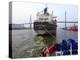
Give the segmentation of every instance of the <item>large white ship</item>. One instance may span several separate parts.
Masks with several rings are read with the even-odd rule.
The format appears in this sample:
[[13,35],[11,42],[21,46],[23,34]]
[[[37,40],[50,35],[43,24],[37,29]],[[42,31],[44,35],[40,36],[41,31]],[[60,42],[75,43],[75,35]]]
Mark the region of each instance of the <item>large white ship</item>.
[[38,12],[36,16],[37,18],[34,22],[34,29],[37,33],[39,35],[46,35],[44,34],[52,35],[56,36],[56,26],[57,28],[56,19],[58,17],[54,16],[53,15],[53,11],[51,14],[47,12],[47,8],[44,8],[44,11],[40,12]]

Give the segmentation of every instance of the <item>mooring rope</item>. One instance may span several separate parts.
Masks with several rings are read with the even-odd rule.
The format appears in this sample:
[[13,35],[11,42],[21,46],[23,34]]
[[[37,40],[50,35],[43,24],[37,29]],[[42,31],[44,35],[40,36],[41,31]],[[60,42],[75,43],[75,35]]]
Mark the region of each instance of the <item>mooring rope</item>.
[[54,35],[50,33],[44,26],[44,25],[41,24],[41,25],[47,33],[53,37],[54,38],[56,39],[55,36],[53,36]]

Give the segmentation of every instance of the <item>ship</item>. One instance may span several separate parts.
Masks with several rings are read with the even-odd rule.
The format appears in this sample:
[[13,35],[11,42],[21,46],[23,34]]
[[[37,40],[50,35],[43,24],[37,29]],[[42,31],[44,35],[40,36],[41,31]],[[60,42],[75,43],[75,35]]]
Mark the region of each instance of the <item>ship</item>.
[[58,17],[54,16],[53,17],[53,12],[50,13],[52,14],[48,13],[47,9],[48,11],[48,8],[46,6],[43,11],[39,12],[37,12],[36,16],[36,20],[34,22],[34,27],[33,25],[35,32],[37,32],[38,35],[51,35],[56,36],[56,31],[57,25],[56,20],[57,22],[56,18]]
[[66,30],[70,31],[74,31],[77,32],[78,30],[78,26],[74,24],[75,25],[70,27]]
[[69,27],[61,28],[64,30],[76,32],[78,31],[78,26],[74,24],[73,26]]

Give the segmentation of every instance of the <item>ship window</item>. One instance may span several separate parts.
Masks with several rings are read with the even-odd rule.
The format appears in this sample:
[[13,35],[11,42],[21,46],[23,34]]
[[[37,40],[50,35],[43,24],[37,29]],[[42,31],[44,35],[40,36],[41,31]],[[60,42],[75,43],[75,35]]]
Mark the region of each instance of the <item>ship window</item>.
[[39,20],[48,20],[48,18],[39,18]]

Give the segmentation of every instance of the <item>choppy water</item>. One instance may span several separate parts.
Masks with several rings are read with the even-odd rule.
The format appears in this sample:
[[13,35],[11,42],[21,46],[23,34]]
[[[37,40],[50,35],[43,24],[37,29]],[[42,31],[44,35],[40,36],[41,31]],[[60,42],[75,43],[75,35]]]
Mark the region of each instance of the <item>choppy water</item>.
[[[12,52],[13,58],[18,58],[25,56],[23,57],[27,57],[24,51],[28,48],[33,47],[33,40],[36,35],[36,32],[33,30],[12,30]],[[61,42],[63,39],[67,39],[71,38],[76,40],[77,42],[78,38],[78,32],[64,31],[66,30],[57,29],[57,42]],[[24,56],[22,56],[22,55],[23,55]]]

